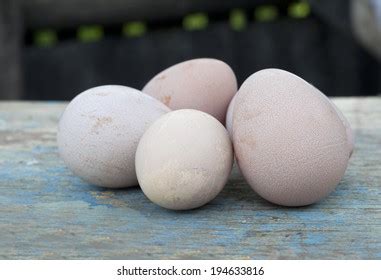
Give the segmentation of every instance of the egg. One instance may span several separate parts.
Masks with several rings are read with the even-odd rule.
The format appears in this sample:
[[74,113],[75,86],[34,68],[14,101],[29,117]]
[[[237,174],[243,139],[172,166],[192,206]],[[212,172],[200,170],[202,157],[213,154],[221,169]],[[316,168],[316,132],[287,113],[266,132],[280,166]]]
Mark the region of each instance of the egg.
[[328,99],[338,115],[338,116],[342,122],[346,130],[347,142],[348,149],[349,153],[349,157],[351,157],[353,153],[355,144],[355,140],[354,136],[353,131],[349,122],[339,108],[322,93],[321,94]]
[[139,143],[136,154],[136,171],[140,186],[146,196],[153,202],[165,208],[175,210],[185,210],[199,207],[214,199],[223,188],[227,181],[232,168],[233,158],[232,145],[227,132],[223,125],[213,117],[203,112],[191,109],[183,109],[168,113],[154,122],[144,134]]
[[[340,110],[327,96],[322,93],[317,89],[316,89],[322,96],[328,100],[335,110],[342,122],[346,130],[347,140],[348,150],[350,158],[351,157],[353,153],[355,140],[354,136],[353,131],[349,122],[347,119]],[[226,116],[226,128],[228,131],[229,135],[232,140],[232,135],[233,109],[236,96],[237,95],[235,95],[229,104]]]
[[237,92],[237,83],[235,75],[232,69],[225,63],[219,60],[207,58],[200,58],[186,61],[175,65],[165,70],[158,74],[146,84],[142,91],[158,99],[173,110],[182,109],[196,109],[207,113],[213,116],[222,123],[225,123],[226,112],[230,101]]
[[161,116],[170,111],[165,105],[153,98],[137,90],[128,87],[113,85],[92,88],[80,94],[73,99],[66,108],[60,119],[57,137],[59,152],[66,165],[78,176],[90,183],[99,186],[114,188],[127,187],[137,185],[137,179],[135,169],[135,155],[138,142],[145,131],[152,122]]
[[278,69],[265,69],[250,76],[243,84],[238,92],[234,103],[233,118],[233,141],[235,153],[241,172],[250,186],[261,196],[271,202],[286,206],[301,206],[315,203],[328,195],[340,181],[345,172],[349,158],[348,143],[345,126],[328,99],[321,94],[316,88],[294,74]]
[[226,117],[225,126],[228,132],[231,139],[232,139],[232,132],[233,114],[233,109],[235,101],[236,95],[232,98],[232,99],[229,105],[227,110]]

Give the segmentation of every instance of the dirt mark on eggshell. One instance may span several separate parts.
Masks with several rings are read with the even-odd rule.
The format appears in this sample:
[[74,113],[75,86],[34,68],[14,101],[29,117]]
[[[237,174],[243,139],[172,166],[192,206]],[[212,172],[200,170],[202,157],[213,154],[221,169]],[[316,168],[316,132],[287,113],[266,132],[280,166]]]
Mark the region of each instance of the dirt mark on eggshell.
[[171,102],[171,96],[165,96],[161,98],[161,102],[165,104],[167,106],[169,106],[170,100]]
[[92,132],[98,134],[100,129],[105,125],[112,123],[113,119],[110,117],[96,117],[96,121],[95,123],[92,127]]
[[159,76],[156,78],[156,80],[161,81],[161,80],[165,80],[167,76],[164,74]]

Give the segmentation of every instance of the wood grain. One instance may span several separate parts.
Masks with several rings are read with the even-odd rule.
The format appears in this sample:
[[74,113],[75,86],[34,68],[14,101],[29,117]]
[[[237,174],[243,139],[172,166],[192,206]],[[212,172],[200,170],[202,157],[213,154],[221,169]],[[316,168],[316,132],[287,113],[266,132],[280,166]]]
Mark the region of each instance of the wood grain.
[[73,175],[58,157],[55,136],[58,119],[66,104],[52,102],[22,103],[0,102],[0,259],[220,259],[381,259],[381,97],[369,98],[342,98],[333,100],[348,118],[354,129],[356,138],[356,148],[344,177],[336,190],[327,198],[312,206],[296,208],[280,207],[266,202],[252,191],[235,169],[228,184],[222,193],[208,205],[194,211],[178,212],[164,210],[149,202],[138,188],[114,191],[90,186]]

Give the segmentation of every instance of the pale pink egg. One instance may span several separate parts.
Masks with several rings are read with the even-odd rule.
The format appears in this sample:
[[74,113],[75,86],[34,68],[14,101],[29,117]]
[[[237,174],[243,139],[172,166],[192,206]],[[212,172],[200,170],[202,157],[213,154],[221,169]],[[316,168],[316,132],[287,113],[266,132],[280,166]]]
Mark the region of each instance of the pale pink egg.
[[262,197],[274,203],[287,206],[298,206],[307,205],[318,201],[328,195],[340,181],[344,174],[349,160],[348,143],[346,128],[330,101],[319,92],[315,87],[293,74],[279,69],[267,69],[255,73],[244,82],[235,99],[232,124],[234,150],[241,172],[251,187]]
[[177,64],[165,70],[158,74],[146,84],[142,91],[147,94],[152,96],[159,100],[173,110],[182,109],[196,109],[208,113],[218,119],[221,123],[225,122],[226,111],[231,100],[237,91],[237,83],[235,75],[231,68],[225,63],[219,60],[207,58],[200,58],[187,61]]

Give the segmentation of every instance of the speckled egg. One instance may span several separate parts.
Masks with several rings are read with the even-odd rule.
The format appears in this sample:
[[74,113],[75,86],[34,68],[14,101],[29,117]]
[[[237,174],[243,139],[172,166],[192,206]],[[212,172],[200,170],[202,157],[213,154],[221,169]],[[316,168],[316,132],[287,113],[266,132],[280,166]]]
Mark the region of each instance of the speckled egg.
[[232,168],[233,158],[232,145],[227,132],[223,125],[210,115],[196,110],[184,109],[171,112],[158,119],[145,133],[139,143],[136,155],[136,170],[139,183],[146,196],[153,202],[165,208],[176,210],[185,210],[199,207],[214,199],[223,188],[227,181]]
[[[335,110],[342,122],[346,129],[347,139],[348,150],[350,157],[352,156],[354,148],[355,142],[353,131],[349,122],[347,119],[338,107],[325,95],[319,91],[320,92],[322,96],[328,100]],[[232,133],[233,111],[236,95],[235,95],[229,104],[226,116],[226,121],[225,125],[230,137],[231,137],[232,140]]]
[[114,188],[127,187],[137,185],[137,179],[135,169],[135,153],[140,138],[151,123],[162,115],[170,111],[165,105],[155,99],[129,87],[111,85],[92,88],[80,94],[70,102],[60,119],[57,138],[60,155],[68,167],[77,175],[93,185]]
[[207,113],[213,116],[224,124],[227,109],[230,101],[237,92],[237,83],[235,75],[231,68],[225,63],[216,59],[204,58],[187,61],[177,64],[161,72],[145,85],[142,91],[156,98],[172,109],[196,109]]
[[241,87],[234,102],[233,119],[233,139],[235,154],[241,171],[250,186],[262,197],[274,203],[287,206],[302,206],[316,202],[328,195],[340,181],[345,172],[349,158],[348,143],[345,126],[332,105],[316,88],[294,74],[278,69],[267,69],[255,73],[246,80]]

